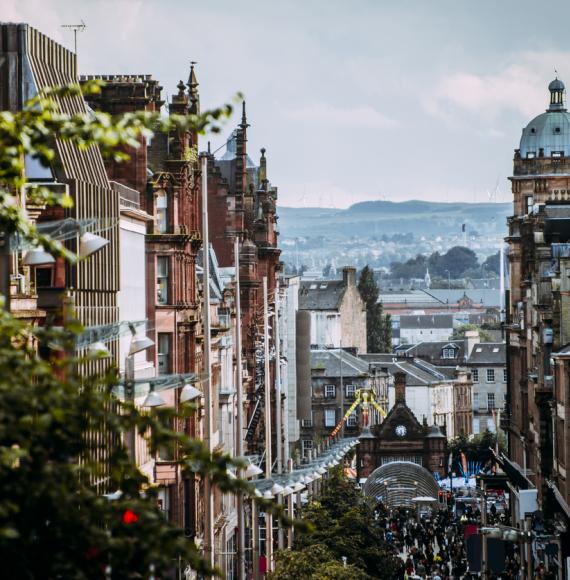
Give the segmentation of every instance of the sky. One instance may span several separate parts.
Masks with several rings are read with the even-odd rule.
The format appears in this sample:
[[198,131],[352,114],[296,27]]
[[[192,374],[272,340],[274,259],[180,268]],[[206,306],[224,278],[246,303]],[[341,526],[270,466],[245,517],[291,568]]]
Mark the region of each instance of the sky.
[[[26,22],[73,50],[73,33],[61,26],[85,22],[87,29],[77,35],[80,74],[151,74],[164,86],[163,95],[172,96],[180,79],[187,80],[190,60],[196,60],[202,111],[229,101],[238,90],[246,96],[249,123],[248,152],[255,162],[262,147],[267,149],[269,179],[279,188],[279,204],[290,206],[317,206],[343,208],[365,200],[511,201],[508,178],[523,126],[548,107],[548,84],[556,75],[570,83],[570,40],[567,32],[570,4],[567,0],[550,0],[547,10],[537,0],[350,0],[201,0],[2,0],[0,20]],[[212,148],[220,147],[225,140],[218,136],[212,139]],[[238,121],[237,116],[228,122],[227,135]]]

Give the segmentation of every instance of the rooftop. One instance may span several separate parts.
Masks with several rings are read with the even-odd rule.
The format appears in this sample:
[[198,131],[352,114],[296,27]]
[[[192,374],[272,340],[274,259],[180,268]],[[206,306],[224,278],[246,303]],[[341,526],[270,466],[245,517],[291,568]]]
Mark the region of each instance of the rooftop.
[[479,343],[475,345],[468,360],[468,364],[493,364],[504,365],[506,362],[506,344],[496,342],[494,343]]
[[299,308],[305,310],[335,310],[339,309],[347,286],[343,280],[319,280],[317,281],[301,281],[299,295]]
[[369,371],[369,364],[365,361],[341,349],[317,349],[311,351],[311,369],[324,370],[324,376],[331,377],[343,376],[344,377],[363,377],[368,375]]
[[570,156],[570,116],[565,107],[565,87],[563,82],[556,78],[549,85],[550,99],[549,108],[543,113],[534,118],[523,130],[519,148],[521,157],[529,159],[537,157],[559,157]]

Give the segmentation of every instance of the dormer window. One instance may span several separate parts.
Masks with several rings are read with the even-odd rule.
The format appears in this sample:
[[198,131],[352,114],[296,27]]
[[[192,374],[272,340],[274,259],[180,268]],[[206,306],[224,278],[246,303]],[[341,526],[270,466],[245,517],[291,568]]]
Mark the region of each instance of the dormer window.
[[442,350],[442,358],[445,359],[452,359],[456,358],[456,350],[452,347],[447,347]]
[[561,129],[560,127],[556,127],[554,130],[555,135],[556,134],[560,134],[561,133]]
[[526,158],[529,159],[534,159],[536,157],[536,153],[533,151],[529,151],[528,153],[527,151]]
[[564,151],[552,151],[551,153],[551,157],[554,158],[562,158],[564,155]]

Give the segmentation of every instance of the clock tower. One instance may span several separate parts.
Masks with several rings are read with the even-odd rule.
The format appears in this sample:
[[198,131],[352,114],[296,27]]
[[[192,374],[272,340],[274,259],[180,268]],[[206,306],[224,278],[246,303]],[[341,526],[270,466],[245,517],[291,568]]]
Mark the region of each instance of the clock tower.
[[382,423],[373,427],[370,434],[363,434],[357,449],[357,467],[359,479],[368,477],[376,468],[387,463],[402,461],[412,462],[422,466],[432,473],[436,472],[444,478],[445,460],[447,453],[447,437],[438,425],[428,426],[426,422],[420,423],[406,403],[406,373],[400,372],[394,375],[395,393],[395,403]]

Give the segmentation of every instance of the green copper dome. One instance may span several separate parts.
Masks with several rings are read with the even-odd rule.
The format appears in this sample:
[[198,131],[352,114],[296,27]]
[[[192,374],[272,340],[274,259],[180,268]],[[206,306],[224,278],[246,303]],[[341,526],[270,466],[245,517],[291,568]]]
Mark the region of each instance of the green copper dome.
[[541,156],[548,157],[559,157],[570,156],[570,116],[565,107],[565,84],[557,78],[549,84],[550,98],[550,105],[546,112],[536,117],[527,125],[523,131],[520,143],[520,154],[522,158],[532,158]]

